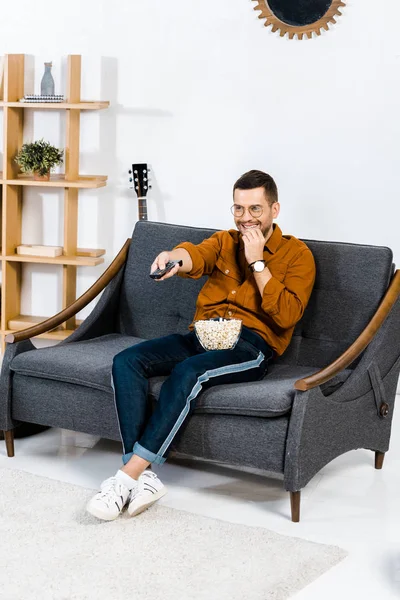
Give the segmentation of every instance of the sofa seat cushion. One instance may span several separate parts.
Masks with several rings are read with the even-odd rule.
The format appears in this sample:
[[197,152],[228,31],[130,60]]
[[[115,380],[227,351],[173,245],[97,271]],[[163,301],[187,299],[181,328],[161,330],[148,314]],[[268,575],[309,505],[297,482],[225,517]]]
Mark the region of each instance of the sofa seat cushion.
[[18,355],[13,359],[10,366],[11,370],[22,375],[61,381],[85,386],[112,393],[111,376],[113,357],[125,349],[143,340],[139,338],[117,334],[111,334],[88,340],[61,344],[55,346],[32,350]]
[[[265,417],[273,417],[283,415],[290,412],[296,391],[294,385],[296,380],[319,371],[319,367],[309,367],[278,364],[271,364],[267,374],[262,381],[244,383],[212,386],[204,390],[197,400],[195,413],[207,413]],[[329,395],[329,389],[335,389],[344,382],[353,371],[344,369],[341,374],[325,384],[324,394]],[[150,395],[157,401],[161,386],[166,377],[155,377],[150,380]]]
[[[101,390],[112,394],[111,373],[113,358],[119,352],[143,340],[139,338],[117,334],[111,334],[97,338],[84,341],[61,344],[56,346],[33,350],[17,355],[11,363],[11,370],[21,375],[66,382]],[[318,367],[309,367],[278,364],[271,364],[267,374],[263,380],[246,383],[213,386],[204,389],[197,401],[195,412],[206,413],[269,417],[279,416],[290,412],[295,394],[294,384],[296,380],[319,371]],[[149,380],[149,393],[153,400],[157,402],[162,384],[167,377],[154,377]],[[344,381],[352,371],[347,369],[336,378],[325,385],[324,393],[329,396],[329,388],[334,389]]]

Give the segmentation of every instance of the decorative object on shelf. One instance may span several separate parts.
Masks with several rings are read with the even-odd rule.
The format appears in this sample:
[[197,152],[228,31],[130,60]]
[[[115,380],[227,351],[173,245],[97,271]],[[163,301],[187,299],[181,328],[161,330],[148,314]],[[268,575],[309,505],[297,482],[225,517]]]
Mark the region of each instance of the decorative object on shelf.
[[41,81],[41,95],[44,96],[49,95],[54,97],[55,91],[55,86],[53,77],[51,71],[52,66],[52,62],[44,62],[45,71]]
[[62,163],[63,151],[42,140],[31,143],[24,144],[17,154],[15,160],[20,167],[23,173],[33,172],[35,180],[42,181],[49,181],[51,168]]
[[34,103],[60,103],[65,101],[65,97],[62,95],[26,95],[18,101],[21,102]]
[[62,255],[64,249],[60,246],[36,245],[20,245],[16,247],[16,252],[18,255],[35,256],[54,257]]
[[146,198],[148,190],[152,187],[149,183],[150,179],[149,176],[150,170],[146,163],[136,163],[138,164],[133,164],[129,172],[130,177],[128,182],[133,183],[133,187],[136,192],[138,200],[138,206],[139,220],[148,220],[147,213],[147,202]]
[[261,19],[266,19],[265,26],[272,26],[272,32],[279,30],[282,38],[287,32],[289,35],[289,39],[293,39],[296,34],[300,41],[304,35],[311,39],[313,33],[320,35],[322,29],[329,30],[329,23],[336,23],[335,16],[342,14],[338,8],[346,5],[342,0],[298,0],[296,3],[291,0],[254,0],[258,3],[253,9],[262,13],[257,17]]

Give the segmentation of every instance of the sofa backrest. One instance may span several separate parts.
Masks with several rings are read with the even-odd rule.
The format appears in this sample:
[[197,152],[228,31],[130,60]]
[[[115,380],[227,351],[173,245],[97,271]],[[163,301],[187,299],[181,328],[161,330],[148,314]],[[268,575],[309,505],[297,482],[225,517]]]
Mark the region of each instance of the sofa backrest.
[[[302,318],[297,325],[290,346],[278,361],[285,364],[323,367],[339,356],[359,335],[373,315],[389,283],[393,270],[393,255],[389,248],[384,247],[325,241],[303,240],[314,254],[317,270],[316,281],[310,301]],[[137,223],[133,233],[122,286],[119,315],[119,329],[122,333],[148,339],[173,333],[186,333],[194,315],[197,296],[206,279],[192,280],[175,277],[167,282],[157,283],[149,277],[150,266],[157,254],[184,241],[190,241],[197,244],[214,233],[213,229],[174,225],[147,221]]]

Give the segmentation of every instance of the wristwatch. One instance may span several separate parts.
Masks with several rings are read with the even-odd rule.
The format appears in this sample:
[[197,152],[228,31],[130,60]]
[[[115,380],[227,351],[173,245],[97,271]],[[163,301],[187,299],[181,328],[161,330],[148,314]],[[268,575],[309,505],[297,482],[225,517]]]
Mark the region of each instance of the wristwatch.
[[262,272],[265,268],[266,267],[265,260],[258,260],[248,265],[252,272]]

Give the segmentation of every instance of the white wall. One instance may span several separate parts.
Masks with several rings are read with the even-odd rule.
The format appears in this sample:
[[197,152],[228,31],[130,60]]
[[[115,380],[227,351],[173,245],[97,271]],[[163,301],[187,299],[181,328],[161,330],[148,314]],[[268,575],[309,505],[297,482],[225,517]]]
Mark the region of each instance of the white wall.
[[[150,220],[224,228],[232,227],[230,212],[232,182],[246,170],[259,167],[273,175],[280,189],[281,211],[279,222],[284,231],[300,237],[366,243],[390,246],[400,264],[399,214],[400,162],[399,152],[400,42],[398,31],[400,4],[397,0],[387,0],[381,5],[372,0],[349,0],[337,25],[317,38],[302,41],[283,39],[263,26],[250,0],[205,0],[198,2],[171,0],[125,0],[114,3],[103,0],[71,0],[66,4],[41,0],[35,3],[19,0],[17,9],[11,2],[2,4],[0,27],[0,53],[28,53],[26,92],[39,92],[44,60],[53,60],[57,93],[64,92],[67,53],[83,54],[82,98],[111,100],[109,111],[82,114],[81,173],[109,174],[109,187],[80,193],[79,245],[107,248],[107,264],[80,270],[78,294],[94,282],[131,232],[137,217],[137,201],[129,188],[127,171],[131,162],[149,162],[153,170],[153,190],[147,201]],[[62,244],[62,193],[43,189],[27,191],[24,204],[23,243]],[[47,316],[61,309],[60,270],[52,266],[24,266],[22,312]],[[65,127],[62,114],[36,111],[28,114],[25,139],[43,137],[62,146]]]

